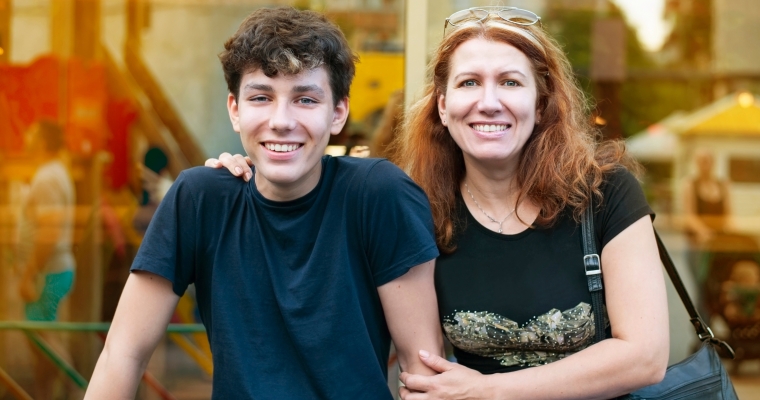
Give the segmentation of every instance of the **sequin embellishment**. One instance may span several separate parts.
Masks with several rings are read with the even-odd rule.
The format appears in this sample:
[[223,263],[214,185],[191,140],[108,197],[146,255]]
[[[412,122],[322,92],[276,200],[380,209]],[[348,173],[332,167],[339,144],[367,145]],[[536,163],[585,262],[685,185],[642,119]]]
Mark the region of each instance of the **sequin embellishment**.
[[[589,304],[582,302],[574,308],[564,311],[553,309],[529,321],[521,327],[515,322],[500,315],[489,312],[456,312],[443,319],[443,328],[448,338],[454,346],[470,353],[498,360],[502,366],[538,366],[556,361],[589,346],[592,342],[595,331],[593,314]],[[608,324],[607,317],[604,325]]]

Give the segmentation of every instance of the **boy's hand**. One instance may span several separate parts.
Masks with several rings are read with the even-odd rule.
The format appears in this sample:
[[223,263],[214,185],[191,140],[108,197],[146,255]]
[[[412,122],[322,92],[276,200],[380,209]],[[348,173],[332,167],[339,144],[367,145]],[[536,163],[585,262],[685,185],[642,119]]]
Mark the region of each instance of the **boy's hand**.
[[225,152],[220,155],[218,159],[212,158],[207,159],[204,165],[207,167],[218,168],[225,167],[235,176],[241,176],[247,183],[252,177],[252,171],[251,167],[253,164],[250,158],[246,156],[245,157],[239,154],[232,155],[229,153]]

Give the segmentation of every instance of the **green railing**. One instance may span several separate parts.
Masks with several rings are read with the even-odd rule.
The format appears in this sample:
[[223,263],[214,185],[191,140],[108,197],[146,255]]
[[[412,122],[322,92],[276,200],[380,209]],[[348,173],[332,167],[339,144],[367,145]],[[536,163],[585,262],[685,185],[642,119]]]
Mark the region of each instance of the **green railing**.
[[[94,322],[90,323],[55,322],[7,321],[0,321],[0,330],[21,330],[37,348],[59,369],[81,389],[86,389],[88,381],[83,377],[40,336],[37,331],[95,332],[100,334],[101,338],[105,339],[104,333],[108,331],[111,323]],[[176,342],[206,371],[210,373],[210,360],[202,358],[202,352],[194,346],[181,334],[194,333],[205,333],[205,329],[202,324],[168,324],[167,331],[171,338]],[[7,387],[12,395],[20,400],[32,400],[31,396],[22,389],[7,372],[0,368],[0,383]],[[165,400],[173,400],[174,398],[150,373],[145,372],[142,379],[147,385],[157,392]]]

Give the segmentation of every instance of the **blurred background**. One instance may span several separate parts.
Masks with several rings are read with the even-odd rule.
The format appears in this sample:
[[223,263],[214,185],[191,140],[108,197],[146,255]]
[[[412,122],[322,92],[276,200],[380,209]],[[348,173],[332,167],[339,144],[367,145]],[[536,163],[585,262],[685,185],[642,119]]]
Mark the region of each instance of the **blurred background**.
[[[267,0],[0,0],[0,399],[80,399],[144,231],[158,203],[178,173],[224,151],[243,153],[239,138],[231,128],[225,106],[227,91],[217,55],[242,20],[257,7],[284,5],[324,12],[341,27],[360,59],[351,93],[350,121],[342,133],[332,139],[328,153],[381,157],[405,106],[416,99],[424,82],[426,61],[442,36],[442,23],[450,13],[467,7],[497,4],[531,9],[542,17],[543,25],[565,48],[582,85],[594,102],[593,119],[605,139],[626,139],[630,151],[647,168],[641,182],[657,215],[655,223],[679,268],[686,285],[715,333],[733,345],[738,359],[727,362],[741,398],[760,398],[760,83],[760,10],[753,0]],[[154,355],[137,398],[144,399],[204,399],[210,397],[211,357],[190,290],[183,298],[173,320],[176,324]],[[696,337],[677,296],[670,286],[671,362],[678,362],[694,349]],[[33,302],[51,271],[68,294],[53,315],[35,314]]]

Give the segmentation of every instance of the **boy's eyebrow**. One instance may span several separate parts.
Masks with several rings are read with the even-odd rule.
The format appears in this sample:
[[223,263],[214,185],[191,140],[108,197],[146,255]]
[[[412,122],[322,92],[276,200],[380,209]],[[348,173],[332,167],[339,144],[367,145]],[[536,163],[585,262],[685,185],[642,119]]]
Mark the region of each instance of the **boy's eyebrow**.
[[249,90],[253,90],[269,92],[273,92],[273,90],[272,86],[264,84],[251,83],[248,83],[243,87],[242,91]]
[[295,86],[292,91],[294,93],[299,93],[297,94],[303,93],[312,92],[316,94],[316,95],[320,97],[324,97],[324,92],[318,85],[312,84],[310,85],[303,85]]

